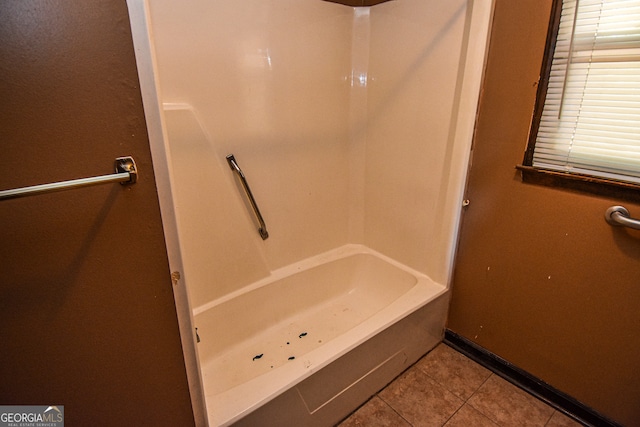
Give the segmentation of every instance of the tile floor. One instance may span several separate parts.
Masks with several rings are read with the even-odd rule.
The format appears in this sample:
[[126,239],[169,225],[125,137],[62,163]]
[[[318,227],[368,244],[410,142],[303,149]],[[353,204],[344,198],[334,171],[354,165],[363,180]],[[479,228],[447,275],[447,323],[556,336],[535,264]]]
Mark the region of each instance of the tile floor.
[[367,426],[374,427],[384,426],[395,427],[477,427],[519,427],[524,426],[559,427],[574,427],[582,426],[565,415],[518,388],[445,344],[440,344],[341,423],[339,427]]

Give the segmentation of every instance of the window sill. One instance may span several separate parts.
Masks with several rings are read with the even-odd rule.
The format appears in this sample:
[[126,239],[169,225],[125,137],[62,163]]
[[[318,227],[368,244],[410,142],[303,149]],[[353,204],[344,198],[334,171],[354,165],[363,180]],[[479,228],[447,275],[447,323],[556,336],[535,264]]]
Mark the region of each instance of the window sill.
[[586,175],[564,173],[535,168],[531,166],[517,165],[516,169],[520,170],[522,175],[522,181],[525,183],[545,186],[598,195],[618,200],[622,200],[632,202],[640,202],[640,185],[618,181],[602,179]]

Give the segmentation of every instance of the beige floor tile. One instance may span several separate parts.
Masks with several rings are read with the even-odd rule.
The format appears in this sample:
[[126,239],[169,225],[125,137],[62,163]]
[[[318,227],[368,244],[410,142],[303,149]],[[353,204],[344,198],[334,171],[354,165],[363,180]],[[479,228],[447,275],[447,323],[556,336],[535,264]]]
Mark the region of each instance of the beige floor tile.
[[495,423],[468,404],[464,404],[456,413],[443,427],[499,427]]
[[388,405],[378,397],[374,397],[338,426],[339,427],[354,427],[358,426],[367,427],[410,427],[412,426],[403,419]]
[[501,378],[492,374],[489,378],[468,401],[470,405],[499,425],[507,427],[514,426],[524,427],[529,426],[545,426],[553,414],[554,409]]
[[464,400],[466,400],[488,379],[492,372],[483,367],[445,344],[440,344],[433,350],[418,362],[416,366],[437,382]]
[[414,366],[407,371],[379,393],[379,397],[393,408],[414,427],[440,427],[463,405],[463,401],[430,378],[421,370]]
[[555,411],[552,416],[548,423],[547,423],[545,427],[580,427],[583,425],[577,422],[560,412]]

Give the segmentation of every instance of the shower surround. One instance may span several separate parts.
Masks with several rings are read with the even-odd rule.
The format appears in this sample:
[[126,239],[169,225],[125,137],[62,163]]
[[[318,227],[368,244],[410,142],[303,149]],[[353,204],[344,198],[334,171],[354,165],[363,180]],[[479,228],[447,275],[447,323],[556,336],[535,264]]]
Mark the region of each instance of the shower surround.
[[[258,419],[267,425],[296,421],[311,425],[332,425],[441,340],[449,296],[449,285],[493,4],[491,0],[398,0],[360,9],[318,0],[196,0],[191,2],[128,0],[167,241],[195,414],[210,425],[249,424]],[[240,181],[226,163],[229,153],[238,161],[264,218],[270,237],[261,239],[256,218]]]

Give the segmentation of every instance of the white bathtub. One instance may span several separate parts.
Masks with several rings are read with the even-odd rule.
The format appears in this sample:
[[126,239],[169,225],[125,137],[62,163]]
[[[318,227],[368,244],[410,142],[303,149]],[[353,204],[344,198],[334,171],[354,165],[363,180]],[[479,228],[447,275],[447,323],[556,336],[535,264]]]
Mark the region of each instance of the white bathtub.
[[[392,355],[402,355],[396,366],[368,387],[363,395],[370,396],[438,342],[443,325],[431,325],[432,339],[417,341],[413,333],[409,342],[385,341],[378,355],[369,353],[351,369],[366,368],[363,373],[322,394],[315,390],[307,394],[316,402],[313,409],[296,385],[397,322],[445,293],[445,287],[433,282],[430,278],[362,245],[347,245],[275,271],[267,278],[251,285],[236,293],[196,309],[195,322],[200,340],[198,347],[210,425],[229,425],[289,390],[300,396],[301,414],[291,412],[291,402],[267,410],[285,414],[287,425],[327,425],[338,421],[356,407],[347,405],[346,412],[338,413],[334,410],[327,414],[316,410],[337,397],[351,399],[344,391],[361,382],[376,367],[382,366]],[[253,422],[250,416],[242,421],[248,425]],[[409,344],[416,348],[410,352],[405,348]],[[274,426],[279,423],[269,417]]]

